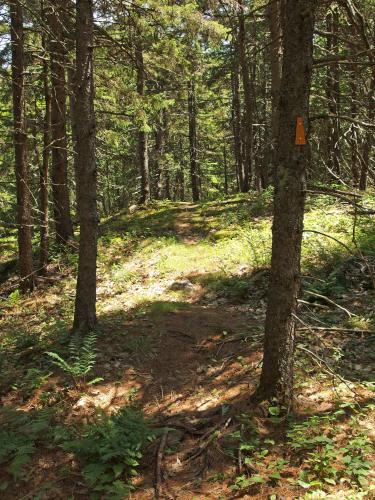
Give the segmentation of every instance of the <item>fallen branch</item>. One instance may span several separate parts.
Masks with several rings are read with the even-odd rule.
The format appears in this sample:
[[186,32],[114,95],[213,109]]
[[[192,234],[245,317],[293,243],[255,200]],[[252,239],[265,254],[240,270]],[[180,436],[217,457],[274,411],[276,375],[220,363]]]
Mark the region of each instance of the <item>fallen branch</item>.
[[163,495],[162,490],[162,484],[163,480],[162,475],[162,464],[164,455],[164,451],[166,444],[169,430],[166,429],[161,439],[157,452],[155,472],[155,498],[158,499],[162,498]]
[[179,335],[189,339],[195,343],[196,343],[197,340],[194,336],[180,330],[167,330],[168,333],[174,335]]
[[311,191],[307,189],[307,193],[308,192],[331,195],[350,196],[357,198],[363,198],[363,194],[358,193],[349,191],[345,191],[337,189],[324,187],[320,186],[310,185],[307,187],[311,188]]
[[313,307],[315,307],[321,309],[328,310],[329,308],[328,306],[321,304],[317,303],[313,303],[300,299],[297,300],[298,303]]
[[329,365],[325,360],[312,351],[308,349],[303,346],[300,345],[296,348],[303,351],[310,355],[318,364],[319,367],[322,368],[322,364],[324,365],[326,373],[330,375],[335,378],[338,378],[341,382],[345,384],[348,389],[357,397],[359,398],[360,396],[351,386],[348,381],[335,372]]
[[252,334],[248,334],[242,333],[244,334],[237,334],[226,337],[217,341],[216,343],[220,344],[224,344],[229,343],[236,342],[240,340],[244,340],[250,336]]
[[195,452],[186,459],[186,462],[189,462],[199,457],[208,447],[215,439],[219,439],[222,435],[224,431],[229,425],[232,420],[232,417],[229,417],[225,422],[224,426],[219,430],[217,429],[219,429],[221,425],[220,423],[215,426],[213,430],[210,434],[207,440],[202,443]]
[[358,257],[358,255],[347,245],[341,241],[334,237],[326,233],[315,230],[305,229],[302,231],[305,233],[312,233],[321,235],[333,240],[334,241],[339,244],[343,246],[350,254],[356,257]]
[[319,298],[345,312],[350,318],[355,315],[349,311],[349,310],[338,304],[332,300],[325,296],[311,291],[306,290],[305,293],[306,293],[314,297],[315,297]]
[[311,326],[308,326],[304,327],[298,328],[299,331],[308,331],[308,330],[312,331],[316,330],[321,331],[325,331],[338,332],[345,333],[366,334],[371,334],[375,335],[375,331],[360,329],[354,329],[335,327],[325,327]]
[[[305,193],[313,195],[322,195],[333,196],[354,207],[357,214],[366,215],[371,215],[375,214],[375,210],[368,209],[359,204],[356,200],[362,198],[362,195],[352,192],[347,191],[343,191],[335,189],[324,188],[311,186],[310,188],[304,190]],[[353,199],[347,198],[349,197],[353,197]]]
[[[351,387],[348,381],[333,371],[332,369],[326,361],[318,356],[317,354],[301,345],[297,345],[297,349],[303,350],[314,358],[317,363],[323,363],[326,367],[326,372],[332,376],[334,381],[336,377],[343,382],[354,395],[358,398],[360,398],[359,394]],[[314,333],[314,327],[307,324],[300,318],[296,315],[293,315],[298,322],[302,323],[306,327],[302,329],[304,329]],[[322,366],[319,364],[320,368]],[[355,402],[359,405],[357,401]],[[324,341],[323,344],[324,346]]]
[[193,426],[178,420],[179,421],[170,421],[167,423],[173,427],[173,428],[180,429],[192,435],[195,435],[202,436],[206,433],[206,429],[198,429]]

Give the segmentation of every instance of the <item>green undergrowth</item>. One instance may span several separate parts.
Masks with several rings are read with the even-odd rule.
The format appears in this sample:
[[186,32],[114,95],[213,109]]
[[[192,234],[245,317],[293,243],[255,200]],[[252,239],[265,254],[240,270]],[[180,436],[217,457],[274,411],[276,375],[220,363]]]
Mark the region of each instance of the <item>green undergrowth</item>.
[[[10,234],[2,235],[0,237],[0,265],[3,265],[7,261],[12,258],[16,257],[17,251],[17,243],[16,234],[13,230]],[[1,271],[1,266],[0,269]]]
[[[238,419],[241,427],[226,438],[226,451],[236,460],[241,457],[241,470],[232,483],[231,489],[238,492],[260,493],[260,488],[267,486],[271,491],[284,482],[295,491],[293,498],[326,498],[331,498],[330,494],[341,491],[343,498],[371,498],[375,489],[375,475],[373,467],[374,444],[369,435],[368,419],[374,416],[375,404],[368,404],[361,408],[354,404],[339,404],[334,410],[305,418],[297,417],[292,414],[286,419],[280,417],[282,409],[277,406],[269,406],[268,411],[268,436],[261,432],[256,419],[250,414],[242,414]],[[309,492],[299,495],[298,490]]]
[[[32,462],[34,457],[43,452],[58,452],[76,457],[89,499],[123,499],[134,489],[133,479],[136,475],[144,450],[155,438],[160,431],[155,430],[149,421],[145,419],[139,410],[129,407],[123,408],[111,415],[98,412],[92,422],[86,425],[68,426],[56,422],[56,416],[50,408],[29,412],[17,411],[9,407],[2,407],[0,411],[0,465],[3,472],[0,481],[0,491],[7,493],[8,489],[16,487],[22,488],[31,481],[35,470]],[[77,473],[70,465],[72,461],[66,461],[66,465],[59,472],[59,481],[66,480],[68,485]],[[48,483],[41,483],[35,490],[36,498],[48,488]]]
[[[173,274],[182,275],[197,272],[205,273],[222,271],[228,275],[237,272],[239,266],[244,265],[254,269],[269,265],[271,244],[271,195],[268,191],[261,197],[253,201],[245,199],[220,203],[214,202],[198,205],[171,203],[164,203],[158,211],[157,206],[132,215],[123,214],[104,225],[102,243],[106,250],[102,252],[101,262],[105,266],[115,266],[114,279],[137,281],[136,273],[131,268],[131,264],[136,259],[144,262],[150,260],[155,271],[162,276]],[[362,254],[370,255],[374,253],[375,232],[368,217],[360,216],[356,222],[356,237],[353,243],[354,217],[348,206],[328,197],[320,197],[309,200],[307,206],[302,257],[302,272],[326,276],[329,271],[333,272],[348,259]],[[179,235],[178,222],[182,216],[185,225],[189,225],[188,234]],[[194,235],[198,238],[192,245],[188,235]]]
[[[69,333],[73,310],[77,254],[72,250],[63,255],[59,248],[53,248],[52,265],[57,275],[53,282],[26,297],[13,289],[0,297],[0,395],[14,401],[17,408],[1,410],[1,418],[8,423],[1,429],[0,464],[6,472],[0,488],[8,492],[19,483],[26,484],[31,476],[38,450],[67,453],[76,458],[81,479],[94,498],[121,498],[131,491],[132,477],[143,449],[156,433],[140,414],[127,409],[111,415],[96,415],[94,421],[85,425],[65,424],[61,416],[66,410],[66,391],[88,391],[89,382],[108,381],[102,367],[112,363],[100,350],[102,343],[119,337],[129,358],[147,361],[155,355],[153,340],[144,327],[137,335],[127,336],[123,322],[130,320],[150,322],[165,315],[186,311],[203,297],[212,306],[218,307],[219,300],[264,308],[271,251],[272,191],[268,190],[259,197],[254,195],[194,205],[187,203],[153,203],[148,209],[120,213],[103,223],[100,230],[98,268],[98,317],[105,329],[106,340],[99,333],[74,344]],[[337,408],[338,413],[290,421],[284,431],[285,444],[272,437],[268,443],[258,432],[249,431],[247,421],[240,421],[240,433],[232,437],[232,453],[241,452],[249,467],[232,482],[233,489],[240,491],[265,485],[276,487],[284,481],[294,481],[293,485],[302,490],[300,498],[325,498],[333,488],[352,490],[359,496],[370,489],[365,481],[369,473],[368,458],[372,453],[363,424],[362,412]],[[339,300],[357,292],[362,302],[353,306],[356,314],[319,310],[319,320],[353,329],[373,330],[375,323],[370,299],[368,307],[362,305],[371,287],[368,271],[373,264],[375,243],[375,226],[372,219],[366,216],[355,218],[350,207],[323,196],[308,200],[305,222],[302,265],[304,290]],[[333,346],[334,355],[345,365],[349,351]],[[312,305],[327,306],[325,302],[311,296],[304,296]],[[308,376],[316,383],[328,384],[311,369]],[[30,401],[37,407],[36,411],[18,411]],[[297,370],[306,368],[300,355],[297,359]],[[10,238],[3,242],[12,251],[15,242]],[[299,378],[296,385],[301,392],[306,389]],[[278,410],[274,409],[270,419],[278,419]],[[372,200],[370,195],[366,201],[370,208]],[[71,474],[69,467],[63,474]]]
[[[125,212],[102,223],[99,247],[98,290],[98,313],[104,317],[114,310],[132,310],[134,315],[161,314],[174,311],[189,305],[190,287],[177,291],[173,287],[174,280],[188,279],[191,283],[235,302],[245,302],[254,297],[263,299],[268,274],[257,276],[256,271],[266,269],[270,264],[272,191],[267,191],[260,197],[252,196],[194,205],[185,203],[155,203],[149,208],[130,214]],[[37,301],[22,297],[16,289],[0,299],[0,306],[3,311],[0,321],[0,363],[2,367],[0,386],[3,393],[13,387],[30,386],[30,370],[37,369],[41,378],[49,373],[51,366],[47,364],[43,353],[47,351],[65,355],[59,346],[69,329],[74,303],[74,269],[77,262],[76,254],[69,252],[63,259],[63,276],[41,293]],[[306,212],[302,267],[305,289],[332,297],[348,293],[357,286],[365,290],[371,286],[368,280],[360,281],[367,263],[371,267],[375,238],[374,226],[370,217],[360,216],[356,222],[356,238],[353,243],[353,228],[354,218],[351,208],[328,197],[321,197],[309,199]],[[350,318],[344,317],[345,325],[354,328],[372,329],[373,320],[367,310]],[[354,283],[350,278],[353,268],[360,279]],[[325,236],[308,231],[324,232]],[[369,207],[372,198],[368,196]]]
[[118,499],[124,498],[133,490],[132,479],[136,476],[144,448],[155,439],[157,434],[140,412],[131,408],[124,408],[109,416],[103,413],[98,414],[96,421],[86,426],[78,432],[62,429],[60,431],[59,439],[61,447],[64,451],[75,454],[82,466],[82,474],[90,492],[90,498],[97,499],[105,498]]

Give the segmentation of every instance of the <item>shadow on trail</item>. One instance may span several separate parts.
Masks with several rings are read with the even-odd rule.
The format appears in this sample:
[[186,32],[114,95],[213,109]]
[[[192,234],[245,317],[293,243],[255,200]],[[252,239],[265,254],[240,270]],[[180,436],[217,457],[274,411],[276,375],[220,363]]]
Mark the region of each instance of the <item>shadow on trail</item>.
[[[231,303],[222,304],[218,307],[196,304],[177,304],[175,310],[171,310],[171,302],[157,301],[157,308],[153,302],[145,303],[125,315],[121,310],[101,317],[103,333],[100,349],[104,359],[115,368],[103,373],[103,368],[100,363],[97,368],[97,375],[104,375],[105,381],[97,390],[110,396],[104,409],[108,411],[122,407],[132,401],[138,405],[160,426],[165,426],[170,429],[167,440],[168,455],[163,458],[169,474],[164,477],[172,491],[195,491],[208,496],[206,475],[227,474],[229,468],[235,478],[238,446],[238,439],[231,434],[240,429],[243,416],[247,415],[251,426],[254,418],[261,420],[261,438],[275,440],[276,446],[284,444],[287,423],[275,426],[267,410],[268,406],[260,405],[256,406],[250,402],[250,396],[257,385],[262,355],[262,332],[263,322],[255,319],[253,313],[242,308],[237,310]],[[154,452],[147,454],[143,480],[139,487],[150,493],[154,483]],[[317,402],[315,408],[299,408],[296,415],[297,421],[301,422],[312,416],[327,415],[327,406]],[[202,450],[202,443],[217,433],[213,444]],[[352,415],[350,408],[339,416],[342,423]],[[361,406],[372,401],[367,398],[362,398]],[[335,407],[334,395],[332,395],[331,408]],[[256,487],[251,490],[255,495],[258,491]],[[106,341],[106,336],[110,337],[110,342]]]
[[[224,493],[228,499],[231,494],[227,487],[236,476],[239,441],[232,435],[240,430],[244,418],[248,418],[249,426],[258,425],[261,438],[274,440],[276,455],[285,443],[286,424],[275,425],[268,414],[268,405],[254,406],[249,399],[258,382],[262,352],[262,337],[264,314],[264,297],[267,284],[268,270],[262,270],[240,276],[224,276],[216,273],[190,276],[191,283],[202,288],[192,303],[157,300],[147,301],[128,311],[120,309],[100,315],[101,334],[98,346],[98,362],[93,376],[103,377],[104,381],[82,395],[77,395],[71,416],[85,426],[96,413],[98,407],[108,413],[133,403],[141,407],[157,426],[169,429],[163,461],[165,484],[176,494],[175,498],[191,499],[196,492],[206,498],[218,497]],[[161,443],[158,439],[147,452],[143,464],[142,476],[135,499],[153,498],[155,455]],[[317,400],[314,407],[297,408],[297,421],[304,421],[311,416],[323,416],[327,413]],[[82,479],[76,471],[77,479],[73,476],[62,483],[65,492],[74,490]],[[350,334],[339,337],[341,345],[356,340]],[[254,486],[246,492],[253,495],[261,495],[266,491]],[[340,423],[349,418],[351,414],[349,410],[340,416]],[[215,483],[207,480],[216,475],[225,478]],[[208,293],[215,293],[216,298],[207,298]],[[371,400],[363,399],[362,406]],[[212,436],[209,446],[204,446]]]
[[188,234],[192,234],[202,238],[206,237],[210,232],[220,221],[220,217],[225,217],[238,219],[245,218],[250,213],[251,207],[251,202],[247,200],[237,200],[232,201],[202,204],[194,204],[181,202],[177,204],[173,203],[162,206],[158,205],[154,207],[139,208],[135,213],[131,214],[127,211],[114,216],[100,226],[100,235],[104,236],[117,233],[142,238],[148,237],[153,238],[164,237],[183,236],[185,230]]

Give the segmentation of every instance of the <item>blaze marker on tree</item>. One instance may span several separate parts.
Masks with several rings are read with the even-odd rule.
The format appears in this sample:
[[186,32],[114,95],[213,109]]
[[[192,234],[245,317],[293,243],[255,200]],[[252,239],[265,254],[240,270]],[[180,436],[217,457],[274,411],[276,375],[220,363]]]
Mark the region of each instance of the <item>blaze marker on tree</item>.
[[296,131],[296,135],[295,144],[298,145],[305,145],[307,144],[305,131],[303,122],[303,118],[299,117],[297,118]]

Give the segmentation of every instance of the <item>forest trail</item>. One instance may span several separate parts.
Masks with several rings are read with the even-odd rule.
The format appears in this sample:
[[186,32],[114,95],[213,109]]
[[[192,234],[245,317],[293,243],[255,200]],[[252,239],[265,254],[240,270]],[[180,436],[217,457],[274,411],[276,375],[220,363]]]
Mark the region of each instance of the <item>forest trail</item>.
[[[143,500],[155,498],[155,455],[161,454],[159,486],[166,497],[184,500],[232,498],[231,482],[224,479],[233,471],[232,434],[238,427],[235,415],[252,413],[265,439],[278,441],[280,428],[274,428],[267,417],[267,409],[263,407],[254,408],[249,397],[256,387],[260,373],[267,278],[268,274],[257,251],[268,244],[267,232],[261,235],[252,257],[237,253],[243,244],[242,229],[238,223],[249,207],[236,203],[188,204],[170,205],[164,213],[150,211],[142,217],[143,230],[150,236],[156,236],[156,241],[150,241],[149,260],[145,259],[143,248],[141,263],[143,280],[137,284],[136,295],[148,298],[125,313],[110,315],[105,318],[105,329],[112,339],[108,352],[102,351],[104,359],[112,359],[114,363],[106,364],[105,384],[96,388],[105,402],[106,411],[120,408],[128,403],[130,393],[148,416],[171,429],[162,450],[160,445],[147,457],[143,472],[137,479],[138,490],[132,498]],[[335,396],[329,392],[322,381],[312,381],[309,397],[299,399],[301,416],[313,402],[317,414],[329,411],[334,403]],[[292,498],[294,491],[284,484],[282,488],[254,486],[250,497],[263,499],[275,491],[286,498]],[[259,218],[257,213],[246,222],[249,226],[266,224],[269,230],[270,219],[266,213]],[[108,381],[115,380],[124,363],[128,366],[121,383],[117,382],[116,391],[108,391]],[[292,476],[297,470],[289,465],[283,472]],[[350,391],[341,385],[342,398],[350,397]],[[268,459],[279,458],[277,446]],[[213,446],[206,446],[208,440],[217,433]],[[153,224],[157,218],[157,235]],[[97,395],[91,401],[94,408]],[[155,290],[155,279],[160,289]],[[371,360],[364,359],[367,367]],[[102,373],[98,365],[97,374]]]
[[191,213],[199,207],[193,204],[188,204],[177,214],[174,226],[176,234],[183,242],[190,244],[195,244],[200,240],[200,235],[195,232],[194,224],[192,222],[191,217]]
[[[247,486],[240,497],[264,499],[273,494],[286,498],[302,498],[304,490],[295,482],[270,480],[273,462],[283,457],[293,457],[283,465],[283,478],[296,478],[300,468],[299,457],[284,438],[288,423],[277,418],[266,405],[256,406],[250,403],[250,396],[257,384],[260,372],[268,271],[271,224],[267,202],[260,205],[249,200],[234,200],[230,202],[198,204],[170,203],[152,205],[131,215],[125,212],[104,222],[101,228],[98,269],[98,313],[100,328],[97,359],[90,376],[103,378],[97,384],[76,390],[61,371],[54,369],[44,353],[48,350],[67,354],[66,329],[74,298],[74,254],[54,266],[55,280],[37,290],[30,299],[13,298],[5,307],[1,325],[9,355],[4,366],[10,388],[2,387],[2,404],[27,414],[41,407],[41,398],[55,401],[57,423],[70,429],[74,426],[90,426],[100,409],[108,415],[134,404],[159,428],[168,429],[166,438],[159,437],[147,448],[135,481],[136,489],[130,496],[135,500],[155,499],[155,480],[161,497],[185,500],[230,499],[237,491],[232,489],[247,470],[243,460],[255,434],[267,458],[257,457],[258,481]],[[332,390],[331,377],[322,364],[298,350],[296,373],[297,422],[312,416],[319,419],[334,412],[338,401],[352,409],[353,393],[364,409],[371,401],[371,391],[359,382],[375,380],[369,346],[375,339],[371,333],[360,336],[339,332],[335,334],[315,331],[312,337],[309,332],[300,332],[300,340],[307,349],[325,359],[349,380],[349,387],[337,379]],[[71,455],[39,445],[28,483],[18,485],[17,496],[41,490],[46,483],[54,485],[42,498],[89,498]],[[330,296],[349,309],[372,310],[372,297],[362,291],[362,278],[355,276],[355,265],[349,273],[354,284],[345,299]],[[304,306],[303,321],[311,322],[310,312],[320,321],[347,326],[345,311],[323,305],[317,309]],[[11,389],[13,375],[23,380],[16,361],[20,355],[28,370],[43,370],[50,375],[33,389],[28,379]],[[304,272],[309,273],[309,258],[318,261],[322,247],[309,240],[310,250]],[[331,232],[344,231],[344,211],[332,223]],[[374,411],[366,409],[365,425],[375,424]],[[351,425],[350,411],[340,425],[333,419],[329,426]],[[3,496],[4,500],[18,498],[11,487]],[[76,476],[60,477],[63,469],[74,469]],[[306,222],[318,220],[313,208]]]
[[[121,312],[104,316],[102,323],[106,335],[112,335],[110,344],[104,341],[99,351],[104,360],[112,360],[96,367],[96,375],[104,374],[106,383],[95,388],[95,395],[77,406],[86,418],[88,408],[97,406],[98,397],[106,411],[114,411],[129,403],[129,394],[136,399],[147,415],[159,423],[174,429],[167,438],[168,453],[163,452],[162,476],[169,479],[162,486],[166,494],[181,499],[230,497],[232,493],[228,487],[220,483],[215,486],[206,477],[222,473],[232,460],[205,450],[193,459],[204,437],[227,423],[234,408],[245,411],[249,406],[249,394],[255,389],[260,370],[262,331],[265,310],[263,285],[260,295],[256,286],[253,291],[255,299],[252,307],[244,303],[243,288],[236,297],[236,285],[239,278],[248,271],[247,266],[238,261],[238,268],[232,277],[223,277],[223,264],[215,253],[215,231],[221,212],[226,213],[227,205],[218,203],[207,206],[196,204],[180,204],[167,210],[163,224],[158,224],[157,242],[173,239],[169,256],[173,261],[166,275],[155,270],[162,259],[158,254],[159,248],[150,254],[150,260],[140,259],[138,270],[143,279],[128,291],[136,296],[150,297],[125,314]],[[148,459],[150,463],[138,479],[139,491],[131,497],[138,499],[154,499],[155,465],[152,455]],[[125,364],[127,369],[113,391],[112,381],[116,379]],[[147,228],[155,214],[144,215],[140,213]],[[226,281],[227,293],[220,288],[222,280]],[[231,208],[235,213],[238,207],[235,203]],[[251,290],[251,284],[246,291],[247,297]]]
[[375,0],[221,1],[64,0],[9,0],[0,9],[0,115],[0,500],[302,500],[375,500],[375,111]]

